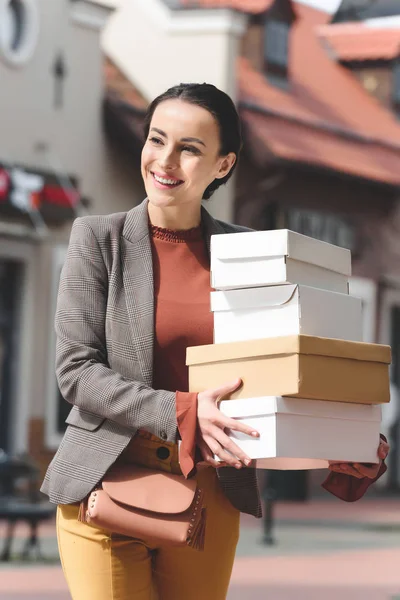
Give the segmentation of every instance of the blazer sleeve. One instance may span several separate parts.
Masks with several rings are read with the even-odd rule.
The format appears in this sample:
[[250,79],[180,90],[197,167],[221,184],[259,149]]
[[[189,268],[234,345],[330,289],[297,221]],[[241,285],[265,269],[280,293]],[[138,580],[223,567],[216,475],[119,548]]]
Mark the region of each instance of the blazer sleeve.
[[55,327],[57,339],[56,352],[56,374],[61,394],[70,403],[84,410],[115,422],[123,426],[135,429],[142,428],[165,440],[175,441],[177,436],[177,425],[175,401],[175,393],[163,390],[154,390],[143,383],[123,376],[110,368],[107,361],[105,326],[105,320],[108,295],[108,274],[99,243],[88,221],[84,217],[76,219],[73,225],[66,260],[61,273],[55,321]]

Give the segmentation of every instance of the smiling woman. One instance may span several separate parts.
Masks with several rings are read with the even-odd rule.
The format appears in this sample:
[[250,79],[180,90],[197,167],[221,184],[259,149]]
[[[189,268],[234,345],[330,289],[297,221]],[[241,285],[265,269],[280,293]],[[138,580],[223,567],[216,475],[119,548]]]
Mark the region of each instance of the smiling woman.
[[[73,405],[63,441],[47,472],[42,489],[58,505],[57,532],[62,564],[73,600],[206,600],[225,600],[227,593],[239,532],[240,511],[260,518],[261,510],[256,474],[249,457],[230,438],[227,430],[235,430],[238,435],[259,436],[251,427],[220,413],[218,399],[233,392],[240,384],[240,378],[199,393],[188,392],[187,347],[213,343],[213,319],[210,310],[210,241],[212,235],[241,232],[244,228],[212,219],[201,203],[229,179],[236,165],[241,145],[239,118],[233,103],[227,95],[210,84],[181,84],[169,90],[152,102],[146,118],[146,139],[142,154],[142,175],[148,196],[143,203],[126,213],[78,218],[73,225],[67,258],[61,275],[56,317],[57,348],[56,369],[61,395]],[[167,494],[165,480],[196,491],[190,521],[178,546],[166,534],[165,520],[176,521],[178,495]],[[108,527],[95,526],[92,519],[98,498],[108,498]],[[136,484],[122,495],[107,496],[110,479],[117,487],[123,472],[122,484]],[[338,486],[352,479],[338,464],[335,476]],[[341,486],[342,497],[348,496],[348,488]]]
[[[188,373],[185,360],[187,346],[213,343],[213,324],[210,309],[210,265],[209,248],[211,235],[238,232],[244,229],[212,219],[201,203],[229,179],[237,163],[241,142],[239,118],[231,98],[210,84],[180,84],[161,95],[148,107],[141,170],[148,198],[127,213],[77,219],[73,225],[67,258],[61,276],[56,317],[57,345],[57,379],[62,396],[74,406],[67,420],[68,426],[63,441],[48,470],[42,489],[58,506],[57,532],[62,563],[73,600],[152,600],[155,588],[162,600],[226,598],[238,538],[240,510],[259,518],[261,512],[255,470],[248,467],[251,459],[226,435],[226,428],[257,436],[250,427],[223,416],[216,405],[217,398],[234,390],[240,383],[238,379],[198,394],[188,392]],[[97,487],[105,486],[114,469],[131,473],[130,484],[139,468],[146,468],[153,474],[174,474],[183,487],[188,476],[201,493],[201,509],[196,499],[193,511],[199,521],[190,521],[187,537],[176,548],[171,540],[160,539],[160,525],[154,516],[154,533],[149,537],[136,528],[127,529],[121,516],[119,528],[94,526],[90,519]],[[165,513],[171,518],[176,498],[167,495],[162,485],[149,494],[146,480],[136,487],[141,498],[165,500]],[[131,506],[139,507],[137,495],[127,494]],[[217,469],[224,464],[232,468]]]
[[200,207],[202,199],[208,199],[219,186],[227,182],[235,169],[241,146],[240,121],[235,106],[230,98],[211,84],[182,84],[172,88],[154,100],[149,109],[145,123],[146,140],[142,154],[142,174],[150,204],[149,211],[151,222],[156,225],[185,229],[198,225],[200,221]]

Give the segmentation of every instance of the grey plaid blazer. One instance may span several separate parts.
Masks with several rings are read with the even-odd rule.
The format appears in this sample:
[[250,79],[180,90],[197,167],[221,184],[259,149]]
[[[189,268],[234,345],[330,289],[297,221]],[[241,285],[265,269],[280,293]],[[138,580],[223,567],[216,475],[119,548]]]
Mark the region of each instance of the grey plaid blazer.
[[[56,373],[61,394],[73,406],[66,420],[68,426],[59,448],[49,466],[41,489],[55,503],[66,504],[80,501],[95,487],[140,427],[165,440],[172,442],[177,440],[177,428],[174,392],[152,389],[153,343],[153,287],[152,256],[148,225],[147,199],[141,204],[126,213],[78,218],[73,224],[67,257],[61,274],[55,324],[57,338],[56,357]],[[233,505],[241,511],[260,517],[261,509],[255,469],[248,468],[238,470],[226,467],[218,471],[222,489]],[[211,235],[242,231],[240,227],[216,221],[202,208],[202,222],[209,248]]]

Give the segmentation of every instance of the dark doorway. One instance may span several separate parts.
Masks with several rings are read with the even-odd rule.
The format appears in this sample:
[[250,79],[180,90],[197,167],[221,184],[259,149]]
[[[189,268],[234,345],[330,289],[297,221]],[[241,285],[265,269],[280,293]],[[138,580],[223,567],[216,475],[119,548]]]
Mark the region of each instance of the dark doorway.
[[18,322],[20,299],[20,290],[22,279],[22,264],[15,261],[0,259],[0,448],[6,452],[10,451],[11,441],[12,421],[13,415],[11,414],[13,389],[15,383],[17,352],[19,337]]

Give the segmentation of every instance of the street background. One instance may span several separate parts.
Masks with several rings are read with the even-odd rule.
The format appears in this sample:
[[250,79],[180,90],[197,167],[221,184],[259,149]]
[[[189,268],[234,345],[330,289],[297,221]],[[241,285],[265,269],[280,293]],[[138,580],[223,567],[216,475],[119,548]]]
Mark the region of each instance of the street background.
[[[378,497],[346,505],[334,500],[320,499],[307,503],[280,503],[276,508],[276,525],[274,529],[275,544],[267,547],[261,543],[262,533],[259,522],[249,517],[242,519],[241,535],[228,600],[240,600],[247,598],[254,600],[398,600],[400,596],[400,572],[397,566],[400,559],[400,518],[397,500]],[[0,565],[0,600],[66,600],[70,599],[58,560],[53,525],[42,526],[42,550],[46,560],[39,563],[26,564],[16,562],[11,565]],[[20,536],[24,533],[21,527]]]
[[[139,168],[144,115],[151,99],[181,81],[208,81],[229,93],[236,102],[243,127],[244,147],[235,177],[206,206],[214,217],[262,230],[286,228],[351,250],[353,260],[349,291],[362,300],[362,341],[392,345],[391,402],[383,407],[382,428],[391,445],[387,472],[359,503],[345,504],[320,488],[326,472],[280,472],[269,486],[262,485],[263,497],[273,497],[270,545],[263,543],[265,522],[243,516],[239,545],[228,600],[400,600],[400,0],[0,0],[0,556],[7,536],[7,465],[14,464],[15,494],[40,506],[37,488],[62,439],[70,407],[59,392],[54,372],[55,338],[53,325],[60,271],[66,255],[71,225],[76,216],[128,211],[145,197]],[[10,556],[0,559],[0,600],[67,600],[69,596],[58,559],[53,517],[39,525],[40,557],[34,551],[24,560],[21,556],[29,531],[25,523],[18,523]]]

